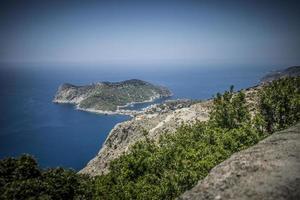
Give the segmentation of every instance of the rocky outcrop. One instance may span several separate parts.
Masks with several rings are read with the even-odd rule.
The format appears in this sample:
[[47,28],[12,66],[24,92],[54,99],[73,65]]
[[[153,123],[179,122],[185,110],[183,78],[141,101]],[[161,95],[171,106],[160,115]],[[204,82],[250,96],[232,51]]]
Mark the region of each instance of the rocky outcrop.
[[83,86],[77,86],[69,84],[64,84],[60,86],[54,98],[53,102],[58,103],[68,103],[75,104],[77,108],[82,110],[101,113],[113,114],[117,113],[126,114],[136,113],[134,111],[130,111],[123,109],[128,105],[133,103],[142,102],[153,101],[154,99],[171,96],[173,94],[166,88],[161,86],[157,86],[147,82],[135,79],[125,81],[112,83],[113,82],[105,82],[95,83],[91,85]]
[[261,79],[261,82],[264,83],[270,82],[281,78],[288,77],[295,77],[300,76],[300,66],[292,66],[294,67],[285,68],[287,69],[271,72],[265,76]]
[[230,158],[213,168],[207,177],[199,182],[194,188],[184,193],[179,199],[199,200],[204,199],[234,199],[238,200],[243,199],[249,199],[253,200],[260,199],[278,200],[282,199],[300,199],[300,123],[295,126],[286,130],[274,134],[270,136],[256,145],[240,152],[233,154]]

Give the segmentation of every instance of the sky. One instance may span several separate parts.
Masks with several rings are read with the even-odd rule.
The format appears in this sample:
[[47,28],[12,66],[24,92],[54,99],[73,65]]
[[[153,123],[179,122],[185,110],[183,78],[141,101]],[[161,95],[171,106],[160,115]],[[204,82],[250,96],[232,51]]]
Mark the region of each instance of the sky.
[[125,64],[136,63],[140,64],[159,63],[188,63],[195,64],[218,63],[239,63],[250,64],[254,63],[295,65],[300,64],[300,1],[258,1],[252,0],[224,1],[178,0],[168,1],[142,1],[113,0],[103,1],[68,1],[60,0],[56,1],[36,0],[0,0],[0,62],[91,63],[112,63]]

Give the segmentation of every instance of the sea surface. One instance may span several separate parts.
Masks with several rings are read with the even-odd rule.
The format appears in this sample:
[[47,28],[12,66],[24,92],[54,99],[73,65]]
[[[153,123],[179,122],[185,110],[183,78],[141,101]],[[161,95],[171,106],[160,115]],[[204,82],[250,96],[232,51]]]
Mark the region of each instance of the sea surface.
[[[166,86],[174,93],[173,99],[181,98],[202,99],[209,99],[217,92],[221,92],[233,85],[238,89],[244,88],[256,85],[261,77],[275,66],[253,66],[239,65],[221,66],[223,65],[209,66],[196,65],[190,66],[167,66],[143,67],[91,65],[38,64],[0,64],[0,159],[10,156],[18,156],[25,153],[33,155],[38,161],[41,167],[54,167],[61,166],[78,170],[82,168],[96,155],[111,129],[118,123],[130,119],[130,116],[114,115],[101,115],[77,110],[71,105],[53,104],[52,100],[59,85],[66,82],[80,85],[103,81],[119,81],[135,78]],[[135,105],[129,109],[142,109],[150,103]]]

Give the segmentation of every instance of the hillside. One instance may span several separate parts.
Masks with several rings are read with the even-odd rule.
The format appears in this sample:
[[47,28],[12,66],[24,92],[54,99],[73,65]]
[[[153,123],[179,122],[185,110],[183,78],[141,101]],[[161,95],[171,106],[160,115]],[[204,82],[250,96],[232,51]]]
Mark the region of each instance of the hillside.
[[[172,133],[183,124],[193,124],[199,121],[207,121],[213,104],[212,100],[197,101],[186,103],[186,101],[178,100],[179,101],[168,102],[150,107],[142,113],[139,114],[132,119],[118,124],[111,130],[106,140],[97,155],[88,163],[86,167],[81,170],[80,173],[88,174],[93,176],[108,172],[109,163],[116,158],[120,157],[123,153],[128,152],[131,146],[137,142],[145,139],[144,132],[148,132],[147,138],[157,140],[159,139],[159,137],[167,133]],[[246,99],[250,109],[251,113],[253,113],[257,104],[257,96],[260,86],[250,88],[243,90],[246,95]],[[173,106],[169,106],[171,102]]]
[[208,101],[192,104],[193,105],[188,104],[184,105],[180,101],[175,104],[176,106],[172,108],[168,107],[166,103],[154,106],[150,108],[143,113],[138,115],[132,119],[118,124],[111,130],[106,140],[97,155],[89,162],[85,168],[80,171],[80,173],[88,174],[93,176],[108,172],[109,163],[113,160],[129,150],[131,146],[135,144],[136,142],[144,139],[144,132],[147,131],[149,138],[157,140],[160,136],[166,132],[173,132],[184,123],[193,123],[197,121],[204,121],[208,120],[209,112],[212,102]]
[[54,98],[53,102],[58,103],[68,103],[75,104],[79,110],[80,109],[88,111],[110,113],[117,113],[123,107],[132,103],[139,102],[151,101],[158,98],[167,97],[171,95],[171,92],[166,88],[161,86],[157,86],[147,82],[135,79],[119,82],[101,82],[90,85],[82,86],[77,86],[66,83],[60,86]]

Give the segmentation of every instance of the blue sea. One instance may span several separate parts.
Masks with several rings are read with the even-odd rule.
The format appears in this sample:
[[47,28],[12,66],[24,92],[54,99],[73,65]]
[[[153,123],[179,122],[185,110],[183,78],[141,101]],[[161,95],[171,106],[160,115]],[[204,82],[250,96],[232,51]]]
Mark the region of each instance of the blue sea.
[[[275,66],[252,66],[242,65],[236,66],[232,65],[228,66],[217,65],[211,66],[198,65],[188,66],[183,65],[154,67],[89,65],[38,64],[0,64],[0,159],[11,156],[18,156],[24,153],[34,155],[41,167],[54,167],[61,166],[78,170],[82,168],[96,155],[111,129],[118,123],[130,119],[130,116],[114,115],[102,115],[75,110],[73,105],[53,104],[52,100],[59,85],[66,82],[80,85],[103,81],[120,81],[133,78],[148,81],[152,83],[167,86],[174,94],[173,99],[181,98],[202,99],[210,98],[215,94],[229,88],[230,85],[235,85],[236,90],[256,85],[261,77]],[[140,109],[150,104],[137,104],[133,109]]]

